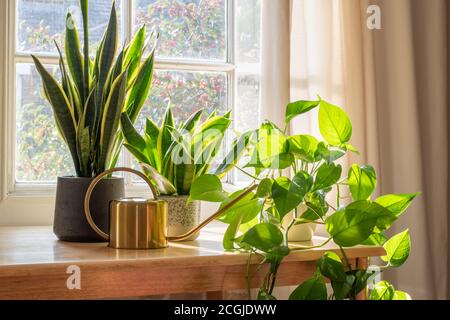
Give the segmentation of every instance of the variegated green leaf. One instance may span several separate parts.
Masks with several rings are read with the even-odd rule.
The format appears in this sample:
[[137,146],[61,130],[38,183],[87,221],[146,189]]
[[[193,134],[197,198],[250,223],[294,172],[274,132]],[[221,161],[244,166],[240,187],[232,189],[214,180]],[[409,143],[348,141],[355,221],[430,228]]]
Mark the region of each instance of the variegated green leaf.
[[147,177],[154,183],[155,187],[159,190],[161,194],[167,195],[171,195],[176,194],[177,190],[176,189],[171,182],[159,173],[158,173],[156,169],[146,164],[142,163],[141,164],[142,168]]
[[133,123],[136,121],[137,117],[140,112],[145,101],[147,97],[151,86],[153,74],[154,60],[154,54],[152,53],[144,62],[140,67],[137,73],[136,78],[133,84],[130,89],[125,106],[128,115]]
[[111,154],[111,150],[113,146],[114,138],[118,128],[121,114],[126,92],[126,83],[127,71],[125,71],[115,80],[111,89],[111,93],[106,102],[102,120],[101,122],[100,141],[100,155],[98,165],[101,172],[103,172]]
[[73,160],[77,174],[77,175],[81,175],[80,166],[77,153],[76,142],[76,125],[73,113],[66,95],[61,87],[57,82],[43,66],[39,60],[33,55],[32,56],[36,67],[41,77],[45,93],[53,109],[56,121],[64,140],[67,144]]
[[66,57],[70,72],[80,95],[82,101],[84,102],[87,97],[84,96],[84,79],[83,62],[83,58],[81,54],[80,43],[76,26],[73,17],[69,11],[66,18],[66,26],[65,47]]

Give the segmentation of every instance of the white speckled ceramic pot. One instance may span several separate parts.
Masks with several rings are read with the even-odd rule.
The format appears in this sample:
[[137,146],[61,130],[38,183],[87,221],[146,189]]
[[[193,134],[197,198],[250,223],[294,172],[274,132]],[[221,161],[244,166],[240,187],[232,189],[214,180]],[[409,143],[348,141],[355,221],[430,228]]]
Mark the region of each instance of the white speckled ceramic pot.
[[[161,200],[167,201],[168,205],[168,236],[173,237],[182,235],[188,232],[197,226],[200,222],[200,201],[193,201],[187,204],[188,196],[160,196]],[[189,238],[184,241],[192,241],[197,239],[200,233],[196,233]]]
[[[289,231],[288,237],[290,242],[310,241],[314,235],[317,225],[313,223],[307,223],[309,224],[293,225]],[[292,220],[294,212],[287,214],[284,218],[282,223],[284,228],[287,228]],[[306,206],[302,204],[298,209],[299,216],[307,210]]]

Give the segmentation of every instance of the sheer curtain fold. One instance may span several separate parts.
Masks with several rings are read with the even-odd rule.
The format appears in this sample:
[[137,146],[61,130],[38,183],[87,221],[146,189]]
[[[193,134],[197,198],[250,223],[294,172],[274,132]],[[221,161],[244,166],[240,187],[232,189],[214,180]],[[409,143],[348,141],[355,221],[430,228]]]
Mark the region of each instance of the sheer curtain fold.
[[[348,163],[369,163],[377,169],[380,181],[376,194],[422,192],[410,209],[395,226],[393,232],[399,232],[410,227],[412,239],[412,253],[406,265],[385,275],[400,288],[411,293],[417,299],[448,298],[449,269],[448,228],[449,221],[448,204],[448,117],[447,40],[448,8],[445,0],[422,1],[417,0],[291,0],[291,26],[290,99],[312,99],[317,94],[344,107],[352,119],[354,126],[353,143],[361,152],[362,156],[352,156],[347,159]],[[377,5],[381,8],[382,30],[369,30],[366,23],[368,16],[367,9],[369,5]],[[291,131],[295,133],[307,130],[317,134],[316,118],[313,114],[309,119],[299,120],[293,124]]]

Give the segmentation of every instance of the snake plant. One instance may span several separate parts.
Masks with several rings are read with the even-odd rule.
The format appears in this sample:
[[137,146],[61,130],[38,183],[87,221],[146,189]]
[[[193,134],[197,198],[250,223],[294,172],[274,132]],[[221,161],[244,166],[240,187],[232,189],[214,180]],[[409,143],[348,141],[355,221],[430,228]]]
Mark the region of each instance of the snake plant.
[[188,120],[175,127],[173,114],[170,107],[168,107],[160,127],[151,120],[147,119],[144,133],[142,137],[133,126],[132,122],[127,113],[123,113],[121,119],[122,130],[125,141],[125,146],[129,151],[140,163],[144,172],[153,183],[160,194],[165,195],[188,195],[193,181],[200,176],[208,174],[214,161],[219,155],[223,142],[225,133],[231,124],[230,113],[220,116],[213,112],[202,122],[203,110],[198,111],[191,115]]
[[131,121],[135,122],[149,92],[152,80],[154,60],[154,45],[147,58],[142,59],[147,39],[145,26],[140,29],[132,40],[117,53],[118,41],[118,24],[115,3],[113,3],[107,28],[93,59],[89,56],[88,9],[88,0],[80,0],[83,23],[84,39],[83,51],[73,17],[69,11],[66,17],[65,44],[65,61],[57,43],[55,42],[59,55],[59,64],[61,75],[60,83],[46,70],[38,58],[32,55],[33,60],[42,80],[44,95],[53,108],[56,125],[70,152],[77,176],[82,177],[91,177],[115,166],[124,140],[119,130],[121,113],[125,112]]

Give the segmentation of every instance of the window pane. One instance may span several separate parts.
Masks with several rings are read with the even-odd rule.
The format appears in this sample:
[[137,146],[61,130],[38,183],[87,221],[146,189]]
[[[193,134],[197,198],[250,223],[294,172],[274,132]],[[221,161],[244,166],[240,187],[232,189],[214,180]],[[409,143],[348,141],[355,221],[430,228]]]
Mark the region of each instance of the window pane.
[[137,126],[141,131],[145,125],[145,118],[148,117],[160,124],[164,113],[169,103],[171,104],[175,120],[177,124],[185,120],[194,112],[203,108],[207,114],[215,110],[221,114],[225,113],[227,109],[227,80],[226,73],[185,71],[178,71],[156,70],[153,80],[151,91],[141,113]]
[[[236,0],[235,19],[235,51],[237,68],[236,69],[237,78],[236,88],[235,127],[238,132],[244,132],[248,130],[258,128],[260,121],[260,54],[261,37],[260,35],[261,15],[261,0]],[[234,170],[234,182],[240,184],[246,184],[250,182],[251,178],[238,170]],[[248,156],[240,161],[238,165],[242,168],[250,160]],[[254,169],[245,168],[247,172],[254,174]]]
[[166,57],[190,59],[226,60],[226,0],[135,0],[134,9],[134,21],[135,29],[145,24],[151,27],[155,27],[161,35],[161,40],[157,52],[160,57]]
[[[17,108],[16,115],[16,181],[23,182],[42,182],[55,181],[57,176],[69,175],[73,175],[73,164],[67,148],[56,129],[52,110],[47,101],[42,97],[41,80],[33,64],[16,64],[16,104]],[[47,69],[59,76],[56,66],[50,66],[46,65]]]
[[[17,50],[22,51],[42,53],[57,53],[53,40],[56,40],[62,47],[64,43],[63,35],[65,28],[65,18],[68,11],[72,13],[78,30],[81,42],[83,39],[81,11],[79,5],[79,0],[17,0],[17,10],[18,14],[17,31]],[[89,29],[91,52],[93,52],[100,41],[107,26],[111,8],[112,0],[96,0],[94,1],[89,1]],[[120,0],[115,3],[119,17],[120,15],[121,1]],[[119,19],[119,34],[120,36],[121,24]]]
[[[176,126],[188,119],[191,114],[203,108],[205,116],[216,110],[218,114],[224,114],[227,110],[227,78],[226,73],[208,72],[156,70],[153,80],[151,92],[136,123],[136,127],[140,132],[144,132],[145,122],[145,118],[150,118],[160,125],[161,124],[163,115],[169,103],[171,104]],[[224,157],[225,151],[223,147],[217,161],[218,162]],[[135,168],[139,168],[137,161],[133,158],[132,165]],[[139,179],[133,177],[133,182],[138,182]]]
[[258,128],[259,124],[259,116],[260,112],[259,103],[260,99],[259,95],[260,89],[260,81],[259,76],[250,74],[238,74],[237,79],[236,111],[236,129],[241,132]]
[[235,20],[236,28],[236,59],[237,63],[256,63],[260,62],[260,31],[261,9],[261,0],[236,0],[236,22]]

